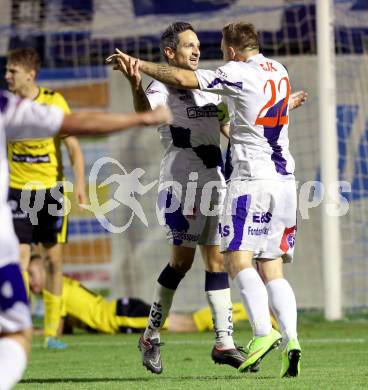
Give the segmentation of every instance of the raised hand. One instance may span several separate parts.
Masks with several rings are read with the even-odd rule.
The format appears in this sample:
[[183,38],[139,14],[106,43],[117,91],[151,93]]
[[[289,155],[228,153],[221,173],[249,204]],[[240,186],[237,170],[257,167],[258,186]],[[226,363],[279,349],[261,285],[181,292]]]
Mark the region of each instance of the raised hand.
[[111,55],[105,59],[106,63],[114,63],[113,69],[122,72],[129,81],[134,88],[138,88],[141,82],[141,75],[139,71],[139,60],[124,53],[118,49],[115,49],[116,53]]
[[114,63],[114,70],[117,67],[122,66],[126,71],[127,66],[129,63],[129,59],[133,60],[137,60],[135,58],[130,56],[127,54],[116,48],[116,50],[115,48],[116,53],[112,54],[108,57],[105,60],[106,63],[111,64],[109,63]]
[[292,110],[301,106],[306,102],[308,95],[308,93],[304,91],[298,91],[291,94],[289,100],[289,110]]

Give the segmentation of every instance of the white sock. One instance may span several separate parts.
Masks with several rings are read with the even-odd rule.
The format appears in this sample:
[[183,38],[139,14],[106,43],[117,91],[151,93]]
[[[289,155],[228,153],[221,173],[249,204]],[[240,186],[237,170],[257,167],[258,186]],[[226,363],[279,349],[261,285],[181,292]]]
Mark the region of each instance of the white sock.
[[216,347],[219,349],[231,349],[235,348],[235,347],[232,335],[233,333],[232,310],[232,304],[231,299],[230,288],[225,289],[206,291],[207,300],[211,309],[214,325],[214,329],[216,336]]
[[153,302],[151,308],[149,316],[148,324],[143,336],[145,340],[153,338],[157,338],[160,339],[160,331],[167,317],[171,307],[174,294],[175,294],[176,290],[169,289],[163,286],[157,282],[156,285]]
[[242,300],[248,314],[250,323],[253,330],[254,336],[266,336],[272,331],[272,325],[269,311],[267,290],[257,271],[253,268],[246,268],[239,272],[234,279],[239,287]]
[[22,346],[18,342],[11,338],[5,337],[0,339],[0,390],[8,390],[12,388],[21,378],[25,370],[27,363],[27,357],[25,352]]
[[290,339],[297,338],[297,311],[295,295],[292,288],[286,279],[276,279],[269,282],[266,286],[268,291],[270,302],[270,306],[279,323],[283,337],[283,343],[287,343]]

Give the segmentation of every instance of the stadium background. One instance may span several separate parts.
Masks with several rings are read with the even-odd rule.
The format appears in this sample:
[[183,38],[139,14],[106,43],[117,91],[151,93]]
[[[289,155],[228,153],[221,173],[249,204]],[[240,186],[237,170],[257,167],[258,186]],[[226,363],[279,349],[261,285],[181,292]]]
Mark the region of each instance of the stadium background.
[[[132,110],[130,91],[124,79],[104,65],[104,58],[118,47],[132,54],[154,61],[162,60],[158,46],[160,34],[169,23],[179,20],[190,21],[198,32],[201,43],[202,68],[214,68],[221,63],[220,40],[220,27],[228,21],[247,20],[255,24],[260,33],[263,54],[278,58],[288,69],[294,90],[303,89],[309,92],[309,102],[303,108],[292,113],[290,130],[291,148],[297,164],[296,176],[300,187],[308,181],[319,180],[319,140],[318,115],[316,36],[316,6],[314,0],[185,0],[173,2],[169,0],[1,0],[2,10],[0,17],[0,60],[2,68],[8,48],[31,46],[37,49],[42,59],[43,66],[39,77],[41,84],[60,91],[74,110],[94,109],[127,112]],[[357,309],[368,306],[368,246],[367,227],[368,167],[368,93],[367,74],[368,0],[335,0],[335,39],[336,49],[337,105],[336,109],[339,155],[339,177],[351,184],[352,191],[344,195],[349,202],[349,211],[341,220],[341,243],[343,254],[343,304],[346,308]],[[170,248],[166,242],[164,229],[158,225],[155,210],[156,186],[148,193],[138,198],[150,223],[147,228],[135,217],[131,226],[123,234],[112,234],[102,227],[94,215],[73,205],[69,228],[69,242],[65,251],[65,270],[85,282],[91,287],[111,289],[111,296],[134,295],[150,301],[153,283],[159,271],[168,259]],[[141,182],[149,183],[157,178],[162,149],[155,129],[136,129],[125,134],[102,139],[86,139],[81,142],[85,155],[87,180],[94,162],[101,157],[108,156],[119,160],[128,173],[138,167],[146,170]],[[288,276],[295,290],[299,308],[322,308],[324,291],[321,258],[320,207],[309,210],[309,220],[299,216],[297,246],[294,265],[286,267]],[[178,310],[192,310],[205,304],[203,266],[198,258],[188,277],[184,280],[173,305]],[[114,223],[122,225],[131,217],[131,210],[121,205],[108,216]],[[100,202],[104,203],[114,195],[117,185],[98,188]],[[107,164],[100,173],[99,184],[113,173],[122,174],[115,166]],[[317,188],[308,195],[317,203],[322,192]],[[70,179],[71,169],[65,154],[66,176]]]

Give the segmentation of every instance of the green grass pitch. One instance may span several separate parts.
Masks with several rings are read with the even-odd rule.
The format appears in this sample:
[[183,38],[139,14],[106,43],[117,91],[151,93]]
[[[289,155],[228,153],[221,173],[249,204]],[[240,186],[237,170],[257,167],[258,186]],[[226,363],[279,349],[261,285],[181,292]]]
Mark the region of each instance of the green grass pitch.
[[[162,348],[164,371],[160,376],[149,372],[142,366],[137,345],[138,335],[93,335],[82,333],[65,337],[70,349],[63,351],[50,351],[42,349],[42,337],[34,337],[32,353],[27,371],[22,381],[15,389],[149,389],[153,390],[174,389],[196,390],[207,389],[309,389],[368,389],[368,322],[346,321],[330,323],[301,318],[299,332],[302,349],[302,369],[300,378],[280,379],[279,374],[281,362],[280,350],[272,351],[261,364],[261,370],[256,374],[241,374],[231,367],[215,365],[211,360],[210,353],[213,343],[213,333],[163,334],[162,341],[166,343]],[[244,323],[235,330],[236,342],[245,345],[250,337],[249,327]]]

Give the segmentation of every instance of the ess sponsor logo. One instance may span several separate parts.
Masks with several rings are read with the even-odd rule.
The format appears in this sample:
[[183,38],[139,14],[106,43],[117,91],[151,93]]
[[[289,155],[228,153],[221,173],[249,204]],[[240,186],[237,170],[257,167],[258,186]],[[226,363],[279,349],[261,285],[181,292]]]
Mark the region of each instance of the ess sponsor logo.
[[257,213],[253,213],[253,223],[268,223],[271,221],[272,217],[272,213],[268,212],[255,212]]

